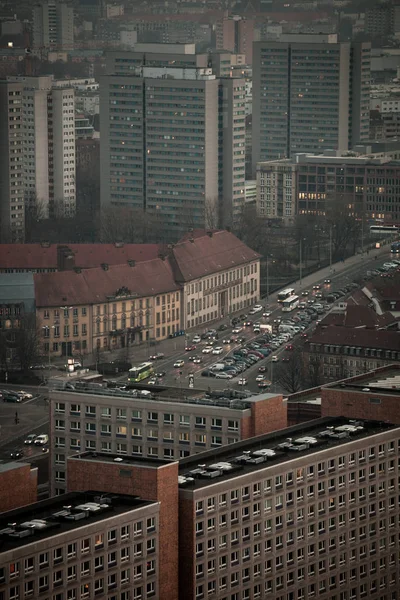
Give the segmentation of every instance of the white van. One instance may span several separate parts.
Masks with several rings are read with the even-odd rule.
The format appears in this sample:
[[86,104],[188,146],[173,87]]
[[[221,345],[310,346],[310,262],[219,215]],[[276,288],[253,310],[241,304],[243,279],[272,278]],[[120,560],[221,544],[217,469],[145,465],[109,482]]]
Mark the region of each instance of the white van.
[[48,443],[49,439],[49,436],[46,434],[39,434],[34,441],[34,444],[42,446]]
[[213,365],[209,368],[213,371],[223,371],[227,365],[224,363],[217,363]]

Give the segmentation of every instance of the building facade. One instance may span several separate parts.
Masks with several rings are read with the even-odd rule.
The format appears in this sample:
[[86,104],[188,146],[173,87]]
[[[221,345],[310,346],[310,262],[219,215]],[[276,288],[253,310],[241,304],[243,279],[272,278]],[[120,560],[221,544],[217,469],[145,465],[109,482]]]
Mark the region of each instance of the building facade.
[[38,471],[37,467],[33,467],[29,464],[21,462],[3,462],[0,465],[0,502],[1,512],[5,512],[36,502],[37,498],[37,489]]
[[347,419],[333,418],[314,421],[234,445],[180,461],[179,465],[181,597],[202,599],[211,595],[219,600],[238,598],[260,599],[359,598],[396,598],[398,591],[397,557],[398,551],[398,521],[399,511],[397,494],[399,427],[378,422],[351,422]]
[[299,152],[322,152],[325,148],[346,151],[354,145],[368,139],[369,133],[370,45],[338,42],[336,35],[289,35],[281,36],[280,42],[254,42],[253,89],[253,117],[254,121],[252,157],[254,175],[257,162],[290,157]]
[[65,494],[62,499],[54,498],[1,514],[0,594],[8,600],[24,597],[29,597],[41,600],[50,597],[73,600],[95,598],[150,598],[161,599],[159,584],[159,560],[160,546],[159,503],[114,493],[110,495],[90,492]]
[[75,140],[74,117],[74,90],[70,88],[59,89],[51,76],[38,77],[14,77],[0,83],[2,93],[0,103],[1,113],[8,116],[13,122],[12,128],[5,128],[2,138],[3,151],[0,160],[0,167],[3,173],[2,179],[3,191],[0,204],[2,238],[3,242],[22,242],[25,236],[26,210],[35,219],[43,219],[53,215],[71,216],[75,214],[76,195],[75,184]]
[[245,154],[244,141],[245,81],[238,78],[233,80],[218,79],[208,67],[208,55],[196,55],[194,44],[136,44],[134,52],[116,53],[109,55],[107,75],[102,81],[100,96],[102,132],[101,141],[101,209],[119,206],[142,210],[161,219],[171,238],[178,239],[188,228],[217,227],[221,216],[225,226],[231,224],[233,215],[244,202],[244,177]]
[[[388,223],[398,223],[400,219],[400,209],[397,200],[399,190],[400,164],[388,156],[365,155],[333,153],[327,152],[321,155],[297,154],[294,158],[258,163],[257,168],[257,211],[260,216],[276,216],[289,219],[296,215],[324,215],[330,202],[339,197],[345,200],[353,214],[364,214],[366,220],[380,219]],[[359,148],[364,152],[370,149],[364,146]]]
[[32,8],[33,30],[33,48],[44,48],[73,49],[74,39],[74,15],[72,5],[54,0],[41,0]]
[[180,398],[176,390],[167,396],[155,399],[135,398],[127,392],[103,389],[93,392],[62,390],[62,383],[54,382],[55,387],[51,392],[50,426],[52,477],[51,486],[52,494],[63,494],[68,485],[66,469],[67,458],[79,451],[89,451],[116,454],[121,457],[130,456],[170,459],[177,459],[212,448],[234,443],[262,433],[286,427],[286,404],[280,395],[264,394],[244,400],[221,401],[217,400],[204,401],[203,405],[194,397]]

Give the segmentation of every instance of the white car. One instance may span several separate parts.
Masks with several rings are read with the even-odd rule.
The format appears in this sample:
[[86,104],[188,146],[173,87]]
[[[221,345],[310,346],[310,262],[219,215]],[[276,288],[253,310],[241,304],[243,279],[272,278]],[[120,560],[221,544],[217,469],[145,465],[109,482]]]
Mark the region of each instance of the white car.
[[272,314],[271,311],[267,311],[265,312],[264,312],[262,316],[265,318],[267,318]]
[[275,362],[279,362],[279,357],[275,355],[273,355],[271,359],[273,363],[274,362],[275,364]]
[[199,335],[195,335],[193,338],[193,343],[200,343],[201,341],[201,337]]
[[265,377],[265,376],[261,374],[256,377],[256,382],[259,382],[264,381]]
[[32,394],[22,390],[17,392],[16,393],[23,399],[21,400],[26,400],[34,398]]
[[243,377],[239,379],[237,383],[239,384],[237,385],[243,386],[247,384],[247,379]]
[[209,354],[213,351],[213,347],[211,346],[207,346],[203,348],[202,351],[203,354]]
[[173,364],[174,368],[178,368],[183,367],[185,363],[184,364],[184,360],[178,360]]
[[241,332],[242,331],[242,327],[236,327],[232,329],[232,333],[235,334],[237,334]]
[[147,383],[149,385],[155,385],[157,384],[157,380],[154,378],[152,378],[148,380]]
[[216,355],[219,355],[223,353],[223,348],[218,346],[218,347],[213,348],[212,353],[212,354]]
[[258,304],[254,306],[253,309],[255,312],[259,312],[263,310],[263,306],[262,305],[258,305]]
[[216,372],[215,378],[220,379],[232,379],[233,377],[233,376],[226,372],[218,372],[217,374]]

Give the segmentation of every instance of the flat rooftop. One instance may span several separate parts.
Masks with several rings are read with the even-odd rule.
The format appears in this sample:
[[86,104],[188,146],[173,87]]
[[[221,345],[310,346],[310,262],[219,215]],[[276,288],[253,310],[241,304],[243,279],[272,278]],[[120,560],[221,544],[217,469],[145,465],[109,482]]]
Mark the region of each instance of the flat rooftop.
[[87,382],[63,378],[55,378],[49,382],[50,397],[53,392],[60,392],[69,394],[90,395],[100,397],[118,398],[132,401],[145,400],[149,402],[158,402],[215,406],[239,410],[248,410],[255,403],[282,395],[268,392],[251,395],[246,391],[230,389],[222,390],[212,390],[208,393],[204,390],[185,388],[175,388],[148,386],[144,383],[137,386],[133,389],[125,390],[103,387],[99,384],[91,384]]
[[379,373],[372,372],[367,374],[361,378],[357,377],[330,384],[324,385],[323,388],[328,389],[346,390],[348,391],[363,392],[371,394],[396,396],[400,397],[400,368],[395,366],[386,369]]
[[137,497],[114,494],[103,494],[89,491],[87,492],[69,493],[29,505],[29,506],[0,514],[0,553],[5,552],[55,536],[118,515],[143,507],[157,504],[158,503],[143,500]]
[[111,463],[123,466],[143,466],[157,468],[171,464],[174,460],[154,458],[150,458],[139,456],[136,457],[132,456],[89,451],[73,455],[68,457],[68,460],[74,460],[72,461],[80,460],[107,463]]
[[26,462],[9,461],[5,461],[1,460],[0,463],[0,473],[4,473],[13,470],[29,466],[31,469],[31,464],[30,464]]
[[197,489],[216,483],[280,464],[327,449],[339,447],[355,440],[366,438],[391,430],[400,429],[397,425],[385,422],[353,420],[342,417],[317,419],[282,430],[243,441],[214,450],[208,451],[180,460],[179,473],[179,485],[181,489]]

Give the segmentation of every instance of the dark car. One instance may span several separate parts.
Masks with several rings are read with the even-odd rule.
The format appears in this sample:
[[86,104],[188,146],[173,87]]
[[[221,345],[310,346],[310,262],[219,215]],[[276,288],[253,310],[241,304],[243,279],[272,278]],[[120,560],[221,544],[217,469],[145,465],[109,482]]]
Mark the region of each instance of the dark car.
[[227,329],[227,325],[225,324],[221,324],[218,328],[219,331],[223,331]]
[[20,396],[6,392],[7,393],[3,393],[3,400],[4,402],[15,403],[20,403],[21,401],[21,400]]
[[201,374],[203,377],[214,377],[216,376],[216,372],[214,372],[209,369],[206,369],[202,371]]
[[165,376],[166,374],[166,372],[164,371],[158,371],[160,372],[156,372],[155,375],[156,378],[161,378]]
[[15,459],[19,459],[23,457],[23,451],[21,450],[14,450],[10,452],[10,458]]

